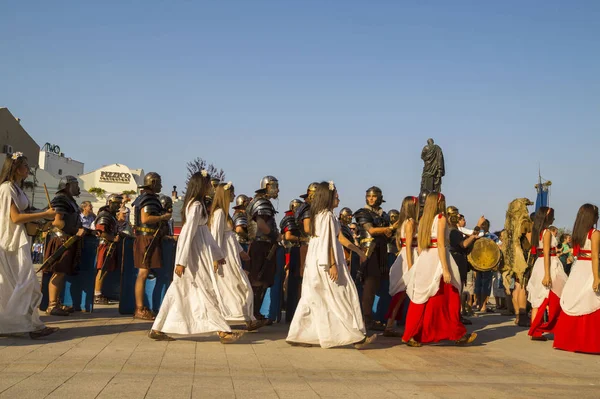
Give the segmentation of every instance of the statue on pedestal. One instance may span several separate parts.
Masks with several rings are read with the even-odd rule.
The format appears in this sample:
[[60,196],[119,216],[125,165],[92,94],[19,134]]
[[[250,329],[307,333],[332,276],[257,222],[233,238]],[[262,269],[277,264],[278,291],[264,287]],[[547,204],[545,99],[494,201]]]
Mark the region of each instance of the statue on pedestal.
[[442,177],[445,176],[445,167],[443,153],[441,148],[435,144],[433,139],[429,138],[427,141],[427,145],[422,149],[421,158],[424,163],[421,184],[420,193],[421,207],[424,203],[424,200],[428,193],[435,192],[441,192]]

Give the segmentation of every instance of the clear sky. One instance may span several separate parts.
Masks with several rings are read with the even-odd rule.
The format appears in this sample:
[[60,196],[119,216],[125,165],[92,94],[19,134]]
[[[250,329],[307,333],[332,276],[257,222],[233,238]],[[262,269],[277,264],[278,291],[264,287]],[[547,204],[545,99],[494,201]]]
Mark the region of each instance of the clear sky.
[[241,193],[255,190],[261,177],[270,173],[281,180],[280,212],[314,180],[335,180],[343,203],[354,210],[363,204],[365,188],[375,184],[383,189],[387,208],[398,208],[404,195],[418,195],[422,165],[419,152],[431,136],[444,150],[447,167],[442,190],[473,224],[481,213],[487,215],[494,231],[502,227],[507,204],[516,197],[534,198],[539,164],[544,177],[553,181],[550,202],[556,209],[556,225],[571,227],[578,207],[585,202],[600,203],[596,157],[600,143],[600,1],[312,1],[256,0],[193,2],[145,1],[32,1],[4,2],[0,12],[0,106],[7,106],[39,144],[57,143],[68,156],[86,163],[86,172],[114,162],[162,174],[167,192],[173,184],[183,189],[186,161],[199,156],[223,168]]

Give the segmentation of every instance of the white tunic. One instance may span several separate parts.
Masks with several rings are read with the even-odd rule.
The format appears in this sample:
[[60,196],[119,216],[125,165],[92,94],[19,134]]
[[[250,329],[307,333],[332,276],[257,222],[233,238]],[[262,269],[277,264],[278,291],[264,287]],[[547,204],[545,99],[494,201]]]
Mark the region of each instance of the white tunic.
[[221,311],[226,320],[230,322],[250,321],[255,320],[253,313],[253,293],[250,282],[246,274],[243,270],[240,255],[243,249],[238,242],[232,229],[222,209],[218,209],[212,216],[211,227],[211,233],[217,244],[225,256],[226,264],[219,267],[218,272],[214,274],[214,267],[212,270],[213,283]]
[[[533,308],[537,308],[541,306],[544,300],[548,297],[550,290],[542,284],[545,275],[544,264],[544,256],[539,256],[535,261],[530,278],[527,285],[528,300],[531,304]],[[559,297],[561,297],[564,286],[567,280],[567,276],[564,271],[563,266],[560,260],[557,256],[550,256],[550,275],[552,282],[551,290]],[[551,251],[556,252],[557,240],[552,234],[551,245]],[[540,244],[542,244],[544,235],[547,231],[545,228],[540,235]],[[537,247],[538,254],[543,252],[543,247]]]
[[586,252],[587,257],[579,256],[572,266],[570,275],[563,289],[560,303],[562,309],[567,315],[574,316],[581,316],[590,314],[600,309],[600,293],[593,292],[593,283],[594,279],[591,258],[591,234],[597,230],[593,229],[586,240],[585,245],[582,249]]
[[[400,230],[400,235],[402,242],[402,247],[399,254],[390,268],[389,277],[389,294],[393,296],[398,293],[406,290],[406,277],[409,270],[406,258],[407,248],[405,242],[406,238],[405,229],[407,220],[402,223]],[[416,234],[413,238],[412,256],[413,264],[414,265],[418,257],[417,244],[417,239]]]
[[21,189],[10,182],[5,182],[0,187],[0,334],[7,334],[29,332],[45,328],[39,317],[38,309],[42,296],[31,258],[31,246],[24,225],[13,223],[10,217],[10,207],[13,202],[22,213],[28,206],[28,199]]
[[189,204],[186,210],[186,222],[182,228],[177,244],[175,264],[185,266],[185,271],[182,277],[175,275],[171,284],[168,289],[152,328],[154,330],[170,334],[193,335],[203,334],[221,331],[230,332],[230,328],[220,311],[212,280],[213,261],[225,258],[206,225],[207,221],[207,213],[203,205],[198,200]]
[[[405,278],[407,283],[406,292],[412,302],[416,304],[422,304],[427,302],[429,298],[433,296],[438,292],[443,273],[442,263],[439,256],[439,250],[436,246],[432,248],[424,248]],[[446,257],[451,277],[451,284],[460,291],[462,286],[458,267],[446,246],[444,253]],[[438,234],[438,225],[441,214],[434,218],[431,229],[431,238],[437,242]],[[449,244],[449,229],[446,229],[445,243]]]
[[[339,222],[331,211],[323,211],[315,217],[316,236],[310,239],[305,265],[302,287],[302,293],[287,336],[287,341],[299,343],[317,344],[324,348],[348,345],[362,341],[365,337],[366,332],[362,316],[360,304],[356,288],[350,276],[344,256],[343,248],[338,239],[340,228]],[[332,248],[338,272],[338,280],[334,282],[329,278],[330,248]]]

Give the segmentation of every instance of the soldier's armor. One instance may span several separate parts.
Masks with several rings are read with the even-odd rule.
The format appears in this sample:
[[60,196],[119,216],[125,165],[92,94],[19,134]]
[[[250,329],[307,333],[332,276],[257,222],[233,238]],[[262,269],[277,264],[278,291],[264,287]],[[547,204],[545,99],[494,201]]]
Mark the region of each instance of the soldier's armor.
[[[391,254],[395,254],[399,252],[397,246],[396,240],[396,236],[392,235],[388,240],[387,248],[387,252]],[[400,214],[398,210],[393,209],[388,212],[390,226],[391,225],[392,225],[399,220],[399,218]]]
[[80,218],[80,209],[74,199],[59,191],[51,202],[51,207],[58,213],[62,215],[62,219],[64,223],[63,232],[68,235],[75,235],[82,226]]
[[155,229],[159,227],[159,223],[153,224],[143,224],[141,221],[141,213],[143,209],[148,215],[154,216],[158,216],[163,215],[165,211],[161,203],[158,195],[153,193],[143,192],[134,202],[134,226],[152,229]]
[[352,234],[352,232],[349,226],[344,224],[341,224],[341,231],[342,235],[346,238],[352,243],[354,243],[354,238]]
[[[249,243],[248,228],[248,219],[245,212],[235,212],[232,217],[234,230],[238,241],[241,244],[245,244]],[[240,233],[236,232],[237,227],[242,227],[243,231]]]
[[96,226],[100,225],[104,225],[104,233],[114,236],[118,235],[118,222],[116,218],[113,214],[108,211],[108,206],[107,206],[100,208],[100,209],[96,219],[94,223]]
[[[297,237],[301,237],[301,232],[294,215],[294,212],[290,210],[285,213],[285,215],[280,222],[280,229],[283,234],[288,231],[293,235]],[[284,246],[288,247],[297,246],[300,244],[295,242],[290,242],[284,241]]]
[[276,242],[278,237],[278,232],[275,217],[277,212],[268,198],[262,197],[255,197],[250,203],[247,208],[247,214],[255,224],[258,216],[263,217],[265,221],[268,225],[271,231],[268,235],[264,234],[257,227],[256,230],[254,240],[263,241]]
[[388,227],[390,224],[389,215],[384,211],[381,216],[377,213],[367,208],[362,208],[355,212],[354,217],[356,220],[359,228],[360,246],[363,248],[369,248],[376,241],[382,239],[387,245],[387,238],[384,236],[377,236],[375,237],[371,236],[365,228],[365,224],[370,224],[374,227]]
[[302,237],[308,237],[308,233],[304,232],[304,220],[310,218],[310,203],[305,202],[297,208],[295,212],[295,217],[296,223],[299,228],[301,238]]

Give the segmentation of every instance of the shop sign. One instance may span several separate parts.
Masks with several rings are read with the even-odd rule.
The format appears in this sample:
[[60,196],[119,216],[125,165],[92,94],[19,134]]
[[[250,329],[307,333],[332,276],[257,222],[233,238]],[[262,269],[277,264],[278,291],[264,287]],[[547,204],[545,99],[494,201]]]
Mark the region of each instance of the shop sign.
[[99,180],[100,182],[119,183],[130,183],[131,178],[131,174],[129,173],[112,172],[106,171],[101,171],[100,179]]

